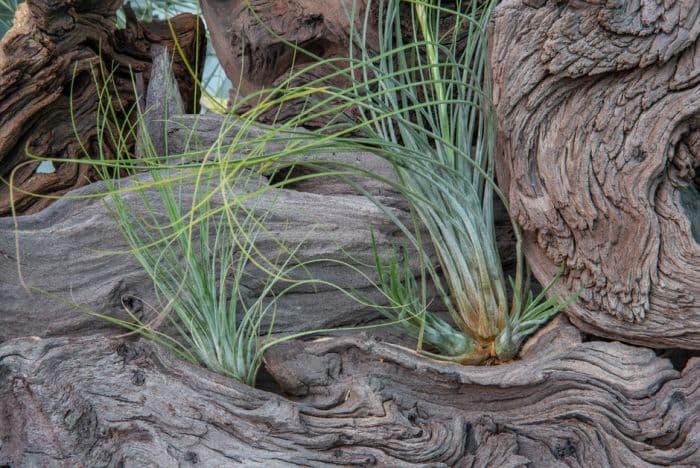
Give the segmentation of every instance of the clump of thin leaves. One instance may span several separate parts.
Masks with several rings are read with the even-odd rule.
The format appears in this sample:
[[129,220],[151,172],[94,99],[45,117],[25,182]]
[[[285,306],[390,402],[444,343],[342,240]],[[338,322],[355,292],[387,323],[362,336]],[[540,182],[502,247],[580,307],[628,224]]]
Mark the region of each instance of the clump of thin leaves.
[[[490,99],[490,77],[488,73],[486,28],[495,1],[475,2],[456,2],[456,9],[445,8],[440,0],[379,0],[380,11],[378,52],[374,53],[365,33],[358,32],[361,78],[356,104],[364,121],[372,125],[365,132],[395,166],[405,193],[417,215],[429,233],[449,292],[446,305],[452,319],[467,340],[455,340],[455,330],[435,315],[427,311],[418,287],[405,273],[401,279],[395,256],[387,269],[376,259],[377,272],[394,307],[386,310],[400,312],[405,305],[416,304],[404,324],[413,333],[441,350],[445,359],[472,364],[494,357],[503,360],[513,359],[524,339],[569,303],[556,297],[544,300],[551,284],[535,298],[523,285],[525,265],[521,252],[518,226],[518,261],[515,280],[511,282],[512,298],[508,301],[506,283],[496,243],[494,212],[494,194],[503,197],[494,182],[496,126]],[[410,30],[407,38],[402,27],[401,6],[410,5]]]
[[[120,103],[110,97],[112,82],[107,73],[102,73],[107,77],[99,86],[98,131],[96,149],[116,148],[116,155],[87,154],[91,165],[100,173],[109,194],[109,207],[129,246],[129,251],[138,261],[154,285],[158,300],[147,317],[138,316],[125,306],[131,320],[103,317],[165,346],[182,358],[253,386],[265,352],[268,347],[293,336],[272,339],[272,332],[276,316],[276,294],[286,289],[294,270],[302,268],[301,262],[294,262],[295,250],[285,247],[277,258],[267,258],[256,246],[259,236],[265,233],[264,222],[270,207],[258,209],[256,200],[266,190],[255,170],[262,162],[254,157],[240,160],[219,153],[215,147],[207,151],[165,156],[156,152],[143,122],[148,111],[137,107],[128,112],[114,107]],[[247,292],[252,268],[258,272],[252,282],[259,285],[255,293]],[[134,157],[132,143],[139,137],[139,158]],[[123,176],[141,174],[140,178],[113,178],[116,172]],[[159,331],[164,326],[176,331],[175,335]],[[118,121],[118,115],[130,115],[125,121]]]
[[[315,138],[326,147],[350,147],[373,152],[394,164],[399,181],[389,181],[407,197],[415,216],[426,229],[438,257],[439,269],[433,266],[420,239],[420,233],[393,217],[413,244],[425,267],[425,274],[434,281],[456,328],[429,310],[425,292],[425,277],[418,283],[396,253],[386,261],[375,255],[376,276],[390,306],[377,308],[401,323],[417,340],[420,351],[425,340],[440,351],[440,358],[473,365],[494,358],[507,361],[516,355],[526,337],[572,301],[545,297],[558,276],[534,298],[525,282],[527,268],[522,253],[520,230],[514,222],[517,241],[516,279],[510,281],[510,292],[502,267],[496,243],[494,212],[495,195],[508,204],[494,181],[496,126],[490,98],[490,77],[488,73],[486,27],[497,0],[474,2],[442,2],[438,0],[370,0],[357,28],[357,3],[348,8],[352,39],[348,53],[349,69],[337,68],[350,84],[347,88],[337,89],[320,79],[293,93],[310,96],[308,108],[285,125],[294,128],[314,119],[333,116],[332,123],[304,138]],[[373,43],[372,22],[378,21],[378,43]],[[344,123],[343,116],[359,114],[360,119]]]
[[15,12],[19,3],[19,0],[0,0],[0,40],[4,36],[6,32],[10,29],[12,24]]
[[[160,309],[156,317],[147,323],[132,315],[135,321],[129,327],[156,341],[168,341],[170,348],[189,361],[201,363],[210,369],[253,386],[261,363],[266,340],[270,338],[275,317],[275,301],[267,298],[278,279],[270,277],[260,293],[251,296],[244,294],[247,270],[260,231],[251,212],[245,213],[233,200],[240,196],[232,187],[229,191],[228,201],[216,208],[211,201],[195,199],[188,203],[181,197],[188,188],[199,193],[208,191],[214,182],[212,174],[203,175],[197,180],[180,179],[181,186],[166,181],[154,170],[152,190],[139,189],[144,209],[137,211],[117,189],[112,198],[113,213],[135,256],[155,286]],[[160,322],[166,320],[178,332],[174,340],[156,331]],[[152,206],[153,200],[146,195],[152,193],[156,191],[158,204],[164,203],[165,217],[160,212],[161,206]]]

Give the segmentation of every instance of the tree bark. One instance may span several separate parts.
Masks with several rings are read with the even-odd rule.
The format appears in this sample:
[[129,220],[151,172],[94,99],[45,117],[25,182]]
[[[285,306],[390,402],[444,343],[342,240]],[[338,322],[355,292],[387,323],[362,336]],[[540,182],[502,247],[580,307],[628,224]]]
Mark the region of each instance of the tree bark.
[[[70,160],[97,155],[100,150],[109,158],[116,152],[111,141],[98,139],[97,118],[100,92],[107,90],[117,113],[113,120],[121,124],[134,119],[133,107],[149,82],[151,65],[150,48],[154,43],[169,48],[174,58],[174,70],[188,112],[197,112],[199,92],[193,77],[184,63],[187,59],[200,78],[205,56],[206,42],[204,25],[196,16],[185,14],[172,18],[170,22],[139,23],[129,8],[125,7],[127,22],[126,29],[117,29],[116,12],[122,1],[29,0],[19,5],[13,26],[0,43],[0,177],[5,180],[0,186],[0,216],[10,214],[12,202],[8,184],[11,178],[15,187],[13,197],[16,213],[34,213],[48,205],[55,197],[95,180],[96,174],[89,166],[67,162],[55,162],[52,170],[38,170],[39,163],[32,156]],[[184,57],[174,50],[177,40]]]
[[[325,59],[347,57],[349,47],[350,25],[349,12],[356,8],[356,27],[361,31],[366,4],[364,0],[354,2],[347,0],[293,0],[282,2],[271,0],[259,0],[253,3],[243,0],[202,0],[202,11],[210,31],[213,45],[228,76],[232,80],[231,100],[235,102],[258,94],[263,90],[273,88],[287,80],[293,71],[298,71],[321,58]],[[331,75],[336,65],[315,67],[296,78],[297,82],[304,83]],[[270,113],[268,118],[283,121],[299,112],[302,108],[289,101],[278,115]],[[341,75],[326,81],[340,86],[348,81]],[[369,43],[376,43],[376,37],[370,34]],[[370,21],[375,22],[377,15],[370,15]]]
[[573,2],[508,0],[497,6],[493,23],[491,50],[495,102],[499,121],[498,179],[508,196],[515,218],[525,231],[527,258],[539,282],[548,282],[562,263],[567,271],[553,290],[566,296],[582,288],[580,298],[566,311],[575,324],[594,334],[655,347],[678,347],[700,349],[700,195],[697,175],[700,162],[700,8],[697,2],[661,2],[647,0]]
[[178,362],[160,349],[144,341],[111,340],[99,335],[78,338],[18,339],[0,345],[0,463],[12,466],[189,466],[202,464],[208,466],[330,466],[334,465],[425,466],[697,466],[700,462],[700,360],[690,359],[681,373],[651,351],[617,343],[581,342],[579,334],[561,319],[542,332],[521,361],[494,367],[470,367],[435,363],[398,346],[361,338],[318,339],[310,342],[291,342],[273,349],[266,358],[268,371],[279,383],[279,394],[253,389],[200,368]]

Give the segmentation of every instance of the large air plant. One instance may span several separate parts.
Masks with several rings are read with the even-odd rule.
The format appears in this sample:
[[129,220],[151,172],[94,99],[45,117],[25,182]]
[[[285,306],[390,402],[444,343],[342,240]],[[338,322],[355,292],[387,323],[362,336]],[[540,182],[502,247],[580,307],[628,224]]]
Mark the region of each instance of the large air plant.
[[[393,163],[399,180],[384,180],[405,194],[417,219],[428,233],[440,265],[435,268],[420,239],[421,230],[404,224],[385,209],[411,241],[426,272],[418,282],[412,275],[407,261],[397,252],[387,261],[375,253],[376,272],[388,306],[375,306],[418,338],[418,350],[437,358],[473,365],[492,359],[507,360],[514,358],[526,337],[572,301],[545,297],[558,276],[535,298],[529,289],[519,227],[513,222],[517,240],[517,261],[515,278],[507,283],[496,244],[494,206],[496,195],[507,207],[507,201],[494,182],[496,124],[491,102],[486,28],[497,0],[443,2],[439,0],[371,0],[347,2],[351,37],[347,58],[315,59],[321,64],[335,66],[338,73],[320,78],[301,87],[293,86],[295,75],[310,74],[314,65],[305,66],[254,106],[256,113],[305,95],[308,103],[294,118],[270,132],[280,134],[321,118],[331,122],[324,128],[303,134],[301,142],[291,140],[278,160],[296,162],[293,155],[315,150],[354,149],[373,152]],[[432,278],[456,327],[430,311],[432,304],[427,304],[426,277]],[[344,75],[349,86],[338,88],[329,78]],[[440,354],[423,351],[424,341],[432,345]],[[314,55],[288,42],[299,54]]]
[[[376,258],[377,271],[383,288],[393,305],[385,311],[401,319],[411,332],[440,349],[442,358],[468,364],[480,363],[490,358],[511,359],[516,355],[524,339],[568,303],[555,298],[544,299],[549,287],[535,298],[524,284],[526,266],[522,255],[519,228],[515,226],[518,243],[516,278],[511,283],[510,299],[496,243],[494,215],[494,194],[504,199],[494,182],[495,122],[490,99],[490,78],[487,65],[487,24],[495,1],[456,2],[452,9],[444,8],[439,0],[380,0],[379,53],[372,53],[365,34],[356,34],[360,48],[362,77],[358,105],[364,120],[372,125],[368,132],[395,166],[405,194],[430,235],[450,296],[444,301],[459,332],[428,310],[417,283],[395,255],[387,268]],[[402,21],[406,5],[410,5],[410,30],[407,37]]]

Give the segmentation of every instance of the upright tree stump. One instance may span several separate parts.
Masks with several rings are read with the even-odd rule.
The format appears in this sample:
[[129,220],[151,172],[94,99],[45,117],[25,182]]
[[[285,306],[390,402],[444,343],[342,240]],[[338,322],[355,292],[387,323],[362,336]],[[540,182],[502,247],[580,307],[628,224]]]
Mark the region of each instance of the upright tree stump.
[[514,216],[526,232],[526,255],[537,279],[546,283],[562,264],[567,270],[554,291],[567,295],[582,288],[579,299],[567,311],[578,326],[595,334],[655,347],[679,347],[700,349],[700,195],[697,175],[700,158],[700,5],[695,1],[660,2],[655,0],[564,2],[556,1],[506,0],[497,7],[493,24],[491,53],[495,101],[499,123],[498,181],[507,193]]

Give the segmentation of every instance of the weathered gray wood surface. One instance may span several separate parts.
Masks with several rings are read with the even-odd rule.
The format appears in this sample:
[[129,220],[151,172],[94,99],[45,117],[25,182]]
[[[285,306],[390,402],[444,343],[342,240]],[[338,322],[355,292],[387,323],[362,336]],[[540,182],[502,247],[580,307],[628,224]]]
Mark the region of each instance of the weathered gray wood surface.
[[[123,299],[137,311],[142,311],[142,304],[157,304],[152,285],[127,248],[123,239],[105,204],[108,197],[101,196],[79,200],[70,198],[99,192],[102,184],[97,183],[75,192],[37,214],[16,219],[0,217],[0,277],[3,283],[0,289],[0,341],[19,336],[76,335],[88,328],[104,326],[100,319],[88,316],[74,307],[78,303],[97,313],[120,315]],[[266,232],[257,239],[258,248],[274,259],[280,249],[277,242],[282,239],[290,249],[302,243],[296,257],[301,261],[325,258],[349,260],[348,253],[356,256],[355,261],[370,265],[372,261],[370,230],[376,231],[381,252],[387,253],[390,246],[400,243],[396,227],[372,202],[359,195],[320,195],[292,190],[273,190],[248,204],[260,216],[267,212]],[[280,330],[297,330],[361,322],[373,315],[338,290],[320,286],[315,292],[307,286],[280,298],[277,322]],[[370,293],[370,283],[338,265],[319,265],[308,268],[311,274],[342,286]],[[254,274],[246,285],[251,295],[259,292],[262,286]],[[126,201],[137,209],[144,209],[137,193],[130,193]],[[163,204],[154,192],[151,200],[155,209]],[[35,289],[29,292],[20,282],[20,271],[25,284]]]
[[557,322],[542,333],[521,362],[493,367],[470,367],[440,364],[393,345],[360,338],[321,339],[307,343],[293,342],[270,351],[266,365],[287,397],[247,387],[205,370],[179,362],[147,342],[109,340],[102,336],[14,340],[0,345],[0,464],[13,466],[335,466],[339,465],[500,467],[505,466],[667,466],[688,467],[700,465],[700,361],[692,358],[681,373],[651,351],[616,343],[582,342],[576,329]]
[[[34,215],[0,219],[0,342],[14,337],[31,336],[77,335],[107,326],[103,320],[82,312],[76,304],[96,313],[123,316],[124,304],[137,313],[147,313],[143,304],[157,304],[152,284],[131,254],[108,209],[109,196],[103,195],[104,185],[99,182],[70,193],[63,199]],[[390,249],[406,242],[397,227],[370,201],[363,196],[324,189],[328,186],[318,182],[312,188],[319,194],[307,190],[273,189],[248,204],[260,215],[267,213],[266,232],[257,239],[258,248],[274,259],[280,248],[276,241],[281,239],[290,248],[302,244],[296,256],[300,261],[323,258],[349,261],[374,278],[370,233],[374,230],[381,255],[387,256]],[[276,321],[278,331],[305,330],[365,322],[378,315],[330,286],[318,286],[315,290],[308,287],[298,289],[278,299],[279,310]],[[373,286],[358,274],[337,265],[316,264],[308,268],[312,276],[373,296]],[[513,246],[507,219],[502,219],[499,229],[504,257],[512,258]],[[252,271],[247,286],[251,295],[258,294],[263,286],[256,272]],[[401,200],[394,195],[382,197],[388,205],[395,205],[395,213],[406,220]],[[144,208],[138,194],[131,192],[125,200],[138,210]],[[163,204],[154,192],[150,199],[156,209]],[[186,195],[182,203],[191,203]]]
[[566,295],[585,285],[579,300],[567,310],[574,323],[591,333],[654,347],[679,347],[700,349],[700,181],[700,39],[700,4],[696,1],[659,2],[655,0],[598,1],[576,2],[506,0],[497,7],[492,32],[492,65],[495,101],[499,120],[499,181],[509,198],[513,214],[526,231],[526,255],[538,280],[547,281],[562,263],[568,268],[555,290]]

